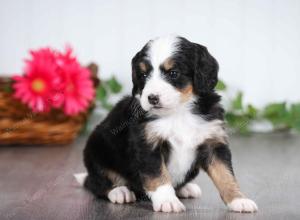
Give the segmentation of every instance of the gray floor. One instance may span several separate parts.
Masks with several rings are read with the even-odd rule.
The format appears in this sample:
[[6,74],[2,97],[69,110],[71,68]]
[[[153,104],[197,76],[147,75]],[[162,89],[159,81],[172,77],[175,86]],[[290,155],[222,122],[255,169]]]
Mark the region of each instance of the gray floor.
[[68,146],[28,147],[0,147],[0,219],[73,219],[194,219],[289,219],[300,219],[300,158],[300,137],[282,134],[275,134],[271,135],[256,135],[249,137],[231,137],[231,148],[233,152],[235,171],[243,192],[256,201],[259,207],[259,212],[254,214],[242,214],[228,212],[220,199],[216,190],[206,175],[202,172],[197,180],[203,190],[203,198],[183,201],[187,209],[186,213],[176,214],[153,213],[150,202],[141,202],[130,205],[116,205],[103,201],[96,200],[87,192],[77,185],[72,176],[73,173],[83,171],[82,154],[85,138],[80,138],[75,144]]

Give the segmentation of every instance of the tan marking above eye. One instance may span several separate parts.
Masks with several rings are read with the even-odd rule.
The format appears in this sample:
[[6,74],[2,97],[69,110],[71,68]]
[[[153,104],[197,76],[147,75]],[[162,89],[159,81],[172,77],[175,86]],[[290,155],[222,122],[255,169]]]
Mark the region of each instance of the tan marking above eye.
[[173,60],[170,58],[169,58],[165,60],[162,65],[165,71],[167,71],[171,70],[174,66],[175,63],[174,60]]
[[147,67],[145,63],[144,62],[140,62],[139,65],[140,69],[144,72],[147,72]]

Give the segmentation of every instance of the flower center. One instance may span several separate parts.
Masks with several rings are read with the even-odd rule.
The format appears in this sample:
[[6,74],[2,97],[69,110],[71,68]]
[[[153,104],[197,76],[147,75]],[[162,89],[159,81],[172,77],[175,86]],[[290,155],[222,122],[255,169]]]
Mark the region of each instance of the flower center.
[[45,84],[43,80],[39,79],[35,79],[34,81],[33,79],[31,86],[33,90],[33,91],[37,92],[41,92],[45,90]]

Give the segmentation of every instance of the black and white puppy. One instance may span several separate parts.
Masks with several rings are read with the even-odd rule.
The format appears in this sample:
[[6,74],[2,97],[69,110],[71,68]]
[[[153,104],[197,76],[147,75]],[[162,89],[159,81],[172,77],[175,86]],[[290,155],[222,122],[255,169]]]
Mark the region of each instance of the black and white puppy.
[[222,199],[230,210],[238,212],[253,212],[257,210],[256,204],[242,194],[235,178],[231,162],[231,153],[228,147],[227,138],[223,121],[223,109],[219,104],[220,96],[213,90],[217,83],[218,64],[205,47],[178,36],[166,36],[149,41],[132,59],[132,77],[133,85],[132,96],[123,98],[112,110],[101,124],[97,126],[89,138],[84,153],[84,161],[87,171],[87,175],[77,175],[78,179],[84,180],[83,185],[97,197],[105,197],[114,203],[124,203],[135,202],[137,197],[147,196],[151,199],[154,211],[171,212],[185,211],[185,207],[178,198],[195,198],[201,195],[201,188],[191,181],[198,175],[200,168],[208,174],[219,191]]

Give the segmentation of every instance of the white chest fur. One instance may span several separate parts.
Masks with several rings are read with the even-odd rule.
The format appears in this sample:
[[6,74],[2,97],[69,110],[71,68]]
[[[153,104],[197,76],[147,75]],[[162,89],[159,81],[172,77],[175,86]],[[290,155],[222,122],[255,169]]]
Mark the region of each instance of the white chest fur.
[[195,159],[197,147],[207,139],[219,137],[225,137],[225,132],[222,126],[223,122],[219,120],[207,121],[202,118],[198,115],[193,114],[187,110],[179,111],[171,115],[161,117],[161,118],[148,123],[146,127],[146,132],[147,140],[155,145],[157,144],[160,139],[168,140],[171,145],[171,150],[167,167],[172,179],[172,184],[175,185],[179,184],[184,181],[186,175]]

